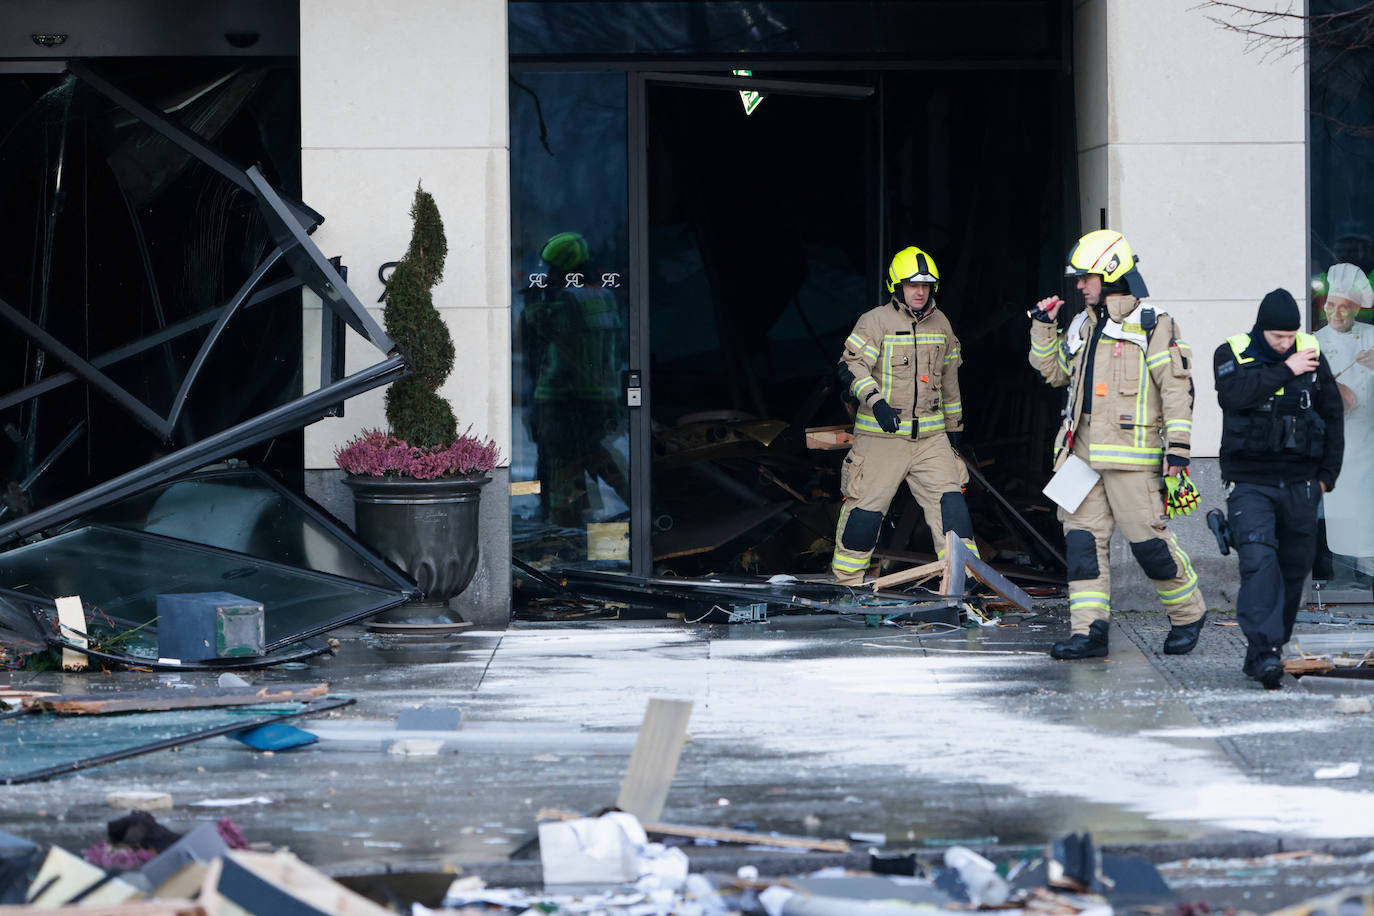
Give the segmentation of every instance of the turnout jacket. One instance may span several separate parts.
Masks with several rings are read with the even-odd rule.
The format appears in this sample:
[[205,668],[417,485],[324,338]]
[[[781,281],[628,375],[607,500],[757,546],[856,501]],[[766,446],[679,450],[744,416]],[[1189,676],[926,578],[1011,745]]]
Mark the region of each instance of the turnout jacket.
[[[962,362],[960,345],[946,316],[935,306],[923,320],[915,320],[895,295],[888,303],[862,314],[848,338],[838,372],[842,381],[858,402],[854,434],[894,438],[923,438],[948,431],[957,432],[963,428],[958,369]],[[900,426],[896,433],[883,432],[873,414],[872,404],[883,398],[900,415]]]
[[[1335,379],[1314,335],[1299,333],[1294,347],[1281,356],[1274,353],[1259,333],[1233,335],[1214,352],[1214,373],[1218,400],[1224,414],[1219,458],[1223,481],[1268,484],[1319,480],[1332,492],[1341,467],[1344,447],[1343,405]],[[1295,351],[1317,349],[1319,362],[1316,370],[1297,378],[1284,360]]]
[[1188,464],[1192,426],[1193,389],[1191,378],[1192,349],[1181,339],[1178,325],[1167,313],[1157,313],[1131,295],[1108,295],[1102,308],[1085,309],[1063,331],[1054,323],[1032,322],[1030,364],[1054,387],[1070,386],[1063,421],[1055,444],[1054,467],[1057,471],[1071,454],[1074,434],[1090,416],[1087,432],[1091,467],[1102,469],[1159,471],[1166,452],[1178,464]]

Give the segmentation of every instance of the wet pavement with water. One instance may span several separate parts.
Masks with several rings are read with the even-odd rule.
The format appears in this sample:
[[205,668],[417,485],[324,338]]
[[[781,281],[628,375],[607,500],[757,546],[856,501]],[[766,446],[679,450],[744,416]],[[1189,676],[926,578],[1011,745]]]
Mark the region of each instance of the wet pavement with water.
[[[1301,848],[1357,856],[1374,849],[1374,714],[1338,714],[1333,691],[1310,689],[1288,677],[1282,690],[1267,693],[1239,672],[1244,647],[1232,616],[1213,614],[1193,655],[1169,658],[1159,653],[1168,622],[1157,611],[1114,614],[1109,659],[1054,662],[1044,649],[1067,632],[1062,608],[1047,604],[1044,614],[999,627],[908,630],[825,616],[779,616],[766,623],[702,627],[677,621],[515,624],[508,629],[425,638],[377,635],[358,626],[337,632],[338,653],[295,668],[258,672],[256,681],[328,681],[332,693],[355,696],[356,705],[296,723],[320,736],[317,745],[267,755],[222,737],[0,792],[0,829],[77,851],[103,838],[105,822],[121,814],[104,801],[114,789],[151,789],[171,793],[175,807],[156,816],[175,831],[229,815],[251,840],[286,847],[332,874],[438,870],[505,859],[532,834],[541,807],[590,812],[614,802],[649,697],[692,700],[689,736],[662,818],[667,822],[829,837],[881,833],[889,848],[932,849],[957,843],[983,849],[1037,846],[1070,831],[1090,831],[1098,844],[1164,861],[1209,855],[1215,862]],[[413,707],[461,708],[465,720],[458,732],[421,734],[446,740],[437,756],[397,756],[396,716]],[[149,686],[177,675],[8,673],[11,684],[68,693]],[[1299,625],[1324,639],[1370,640],[1369,626]],[[1338,780],[1315,779],[1319,768],[1362,761],[1358,776]],[[180,680],[204,684],[210,677],[186,674]]]

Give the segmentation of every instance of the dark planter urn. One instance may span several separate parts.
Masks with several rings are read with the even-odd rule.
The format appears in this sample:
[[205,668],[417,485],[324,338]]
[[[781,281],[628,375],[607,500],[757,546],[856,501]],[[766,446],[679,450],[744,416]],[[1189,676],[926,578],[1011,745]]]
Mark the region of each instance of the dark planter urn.
[[398,610],[402,612],[428,609],[441,610],[472,581],[479,559],[479,512],[481,488],[492,479],[486,476],[424,480],[353,476],[346,476],[344,481],[353,491],[356,531],[360,538],[413,578],[424,594],[422,599]]

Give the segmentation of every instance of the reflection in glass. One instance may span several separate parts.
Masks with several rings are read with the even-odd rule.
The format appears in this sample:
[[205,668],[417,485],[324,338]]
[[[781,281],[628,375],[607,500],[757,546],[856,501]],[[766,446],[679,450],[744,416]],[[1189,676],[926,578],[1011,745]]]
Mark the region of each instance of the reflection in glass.
[[[1374,498],[1374,314],[1369,275],[1374,269],[1374,113],[1374,49],[1340,26],[1327,31],[1329,38],[1309,42],[1310,263],[1313,271],[1311,324],[1338,383],[1345,408],[1345,446],[1342,469],[1332,496],[1323,500],[1326,548],[1319,555],[1313,578],[1327,580],[1327,599],[1368,601],[1374,565],[1374,516],[1367,511]],[[1308,19],[1348,21],[1351,12],[1365,5],[1361,0],[1309,0]]]
[[539,481],[539,493],[512,498],[516,556],[538,565],[592,562],[613,567],[628,566],[628,411],[622,393],[628,354],[628,277],[625,77],[621,74],[521,73],[512,75],[511,116],[513,262],[513,480]]
[[299,497],[254,468],[205,470],[167,483],[81,517],[76,525],[106,525],[151,533],[251,555],[258,558],[353,579],[383,587],[409,588],[402,576],[382,567],[382,559],[362,555],[368,550]]
[[1315,335],[1337,381],[1345,411],[1345,453],[1335,492],[1323,500],[1327,546],[1333,556],[1333,584],[1363,585],[1359,577],[1374,574],[1374,513],[1368,512],[1369,498],[1374,492],[1374,324],[1355,319],[1374,307],[1374,289],[1367,274],[1354,263],[1333,264],[1326,273],[1326,293],[1322,309],[1326,323]]

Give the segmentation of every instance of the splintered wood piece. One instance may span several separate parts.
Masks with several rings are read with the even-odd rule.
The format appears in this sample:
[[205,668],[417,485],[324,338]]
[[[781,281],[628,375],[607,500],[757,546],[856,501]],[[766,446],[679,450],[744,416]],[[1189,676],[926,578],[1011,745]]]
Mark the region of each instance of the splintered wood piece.
[[[79,596],[57,597],[55,601],[62,638],[81,648],[88,647],[84,608]],[[81,670],[87,668],[88,660],[84,653],[64,647],[62,651],[62,666],[64,670]]]
[[951,531],[946,531],[945,536],[945,550],[943,560],[947,564],[941,580],[940,595],[956,597],[964,595],[966,586],[966,565],[960,557],[967,555],[967,551],[959,552],[963,547],[962,541]]
[[805,432],[806,443],[807,449],[828,450],[851,447],[853,440],[853,435],[850,427],[846,425],[815,427],[807,428]]
[[274,684],[257,687],[204,687],[130,691],[113,693],[27,697],[23,702],[24,708],[37,708],[43,711],[69,715],[99,715],[103,714],[254,705],[269,702],[292,701],[322,696],[328,693],[328,685],[324,683],[311,684]]
[[[846,840],[774,835],[754,832],[699,826],[649,822],[641,822],[641,826],[648,834],[712,839],[722,842],[751,845],[765,845],[833,852],[848,852],[852,848]],[[588,816],[580,813],[558,809],[540,809],[537,814],[538,820],[570,820]]]
[[657,818],[662,812],[671,783],[676,773],[692,707],[691,701],[650,698],[616,803],[618,808],[634,815],[642,821]]
[[1326,672],[1332,670],[1334,666],[1330,659],[1322,657],[1285,658],[1282,665],[1287,673],[1297,675]]
[[873,580],[872,587],[875,592],[879,590],[903,584],[930,576],[937,573],[944,573],[946,565],[942,559],[930,563],[882,576]]

